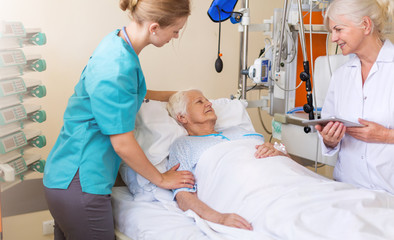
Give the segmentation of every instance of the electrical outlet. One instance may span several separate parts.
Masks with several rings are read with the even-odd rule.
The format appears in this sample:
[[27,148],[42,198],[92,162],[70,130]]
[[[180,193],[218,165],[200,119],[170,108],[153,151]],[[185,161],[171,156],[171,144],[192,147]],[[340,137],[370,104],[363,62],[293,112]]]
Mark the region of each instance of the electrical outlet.
[[47,220],[49,221],[44,221],[43,224],[43,235],[49,235],[54,233],[54,220]]

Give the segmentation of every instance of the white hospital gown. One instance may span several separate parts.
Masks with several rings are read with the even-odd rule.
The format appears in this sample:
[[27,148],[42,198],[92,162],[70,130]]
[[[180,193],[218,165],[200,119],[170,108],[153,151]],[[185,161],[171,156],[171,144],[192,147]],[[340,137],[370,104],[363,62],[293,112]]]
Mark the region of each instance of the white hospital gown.
[[[394,46],[390,41],[386,40],[363,86],[361,75],[361,64],[358,57],[354,56],[333,74],[322,111],[322,118],[333,116],[356,122],[360,118],[380,124],[387,128],[392,129],[394,126]],[[354,138],[346,134],[336,148],[327,148],[321,140],[322,149],[323,155],[332,155],[339,151],[337,161],[334,172],[334,179],[362,187],[371,189],[384,190],[394,194],[394,144],[374,143],[368,143]]]
[[[240,127],[232,127],[222,131],[217,134],[213,134],[198,136],[183,136],[179,138],[171,145],[170,149],[168,165],[167,169],[169,169],[179,163],[181,164],[178,170],[187,170],[193,173],[196,167],[196,165],[204,151],[213,146],[219,143],[229,141],[246,138],[254,138],[261,139],[262,143],[264,143],[264,139],[263,135],[253,132],[248,131]],[[180,191],[196,192],[196,185],[192,188],[180,188],[174,190],[174,196]]]

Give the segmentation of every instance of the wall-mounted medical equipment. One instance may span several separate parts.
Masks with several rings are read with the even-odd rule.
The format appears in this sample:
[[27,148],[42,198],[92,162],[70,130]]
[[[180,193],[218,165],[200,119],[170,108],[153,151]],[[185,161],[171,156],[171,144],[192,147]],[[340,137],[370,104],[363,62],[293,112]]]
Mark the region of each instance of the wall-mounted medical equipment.
[[[235,97],[242,99],[246,99],[246,94],[251,88],[247,86],[247,79],[250,78],[257,86],[252,87],[256,90],[265,89],[269,89],[270,93],[269,107],[269,111],[271,115],[277,112],[284,113],[293,108],[294,108],[294,92],[285,90],[295,88],[295,79],[292,79],[296,70],[297,61],[289,61],[293,57],[286,55],[281,58],[289,62],[280,67],[280,72],[273,71],[275,66],[274,64],[277,58],[278,46],[280,42],[280,28],[282,9],[276,9],[273,18],[266,20],[261,24],[250,24],[250,17],[249,0],[242,1],[242,8],[236,11],[233,9],[235,5],[236,1],[224,1],[214,0],[208,10],[208,14],[213,21],[219,21],[219,16],[228,19],[230,18],[232,23],[238,23],[238,29],[241,34],[240,55],[240,66],[238,86],[238,91]],[[265,54],[255,59],[253,64],[249,66],[247,62],[248,54],[248,45],[249,31],[254,31],[263,32],[268,38],[273,40],[266,41],[265,48]],[[295,52],[297,42],[297,32],[286,33],[283,49],[292,49],[292,52]],[[259,103],[250,105],[257,106],[262,104],[266,104],[266,98]]]
[[2,30],[0,33],[0,43],[1,49],[5,48],[6,49],[10,49],[21,48],[25,46],[37,45],[40,46],[46,44],[46,34],[42,33],[40,29],[25,29],[21,22],[2,22]]
[[[265,110],[274,118],[272,135],[281,140],[287,147],[289,153],[310,160],[316,160],[331,165],[335,164],[335,160],[322,159],[319,148],[317,133],[311,128],[302,124],[302,120],[318,118],[321,105],[316,105],[319,98],[324,95],[325,87],[316,92],[314,81],[319,81],[320,85],[328,86],[329,78],[318,76],[313,74],[320,72],[321,64],[314,65],[314,59],[318,56],[326,55],[328,34],[322,22],[324,11],[331,0],[284,0],[283,8],[274,10],[272,17],[258,24],[251,24],[251,19],[249,5],[250,0],[243,0],[241,9],[236,11],[241,13],[238,28],[241,36],[240,51],[240,61],[238,85],[238,92],[234,97],[248,100],[249,107],[257,107],[260,115],[260,109]],[[265,48],[265,54],[254,60],[252,64],[248,64],[248,50],[249,32],[262,32],[264,41],[261,41]],[[267,94],[254,101],[247,99],[247,92],[252,90],[265,90]],[[303,104],[296,106],[298,92],[302,94]],[[331,61],[337,59],[333,57],[330,61],[325,60],[323,63],[328,66],[337,64]],[[312,55],[315,49],[319,49],[319,54]],[[317,16],[319,21],[311,20]],[[305,86],[305,95],[303,91],[302,84]],[[332,71],[336,68],[332,66],[330,67]],[[248,86],[248,81],[254,84]],[[311,51],[306,52],[309,46]]]
[[215,70],[219,73],[222,71],[223,67],[223,62],[221,58],[222,54],[220,51],[221,31],[221,22],[225,21],[230,18],[233,19],[230,21],[239,21],[242,15],[242,14],[238,13],[234,13],[233,10],[238,0],[214,0],[208,10],[208,15],[213,22],[218,22],[219,24],[218,45],[218,49],[217,58],[215,62]]
[[43,46],[46,42],[46,35],[39,29],[26,29],[21,22],[2,22],[0,34],[0,181],[1,191],[8,189],[24,179],[26,175],[36,171],[43,172],[45,162],[40,155],[35,149],[40,149],[46,145],[46,138],[36,125],[46,120],[46,113],[37,102],[35,99],[41,98],[46,96],[46,87],[42,84],[41,80],[33,79],[25,76],[34,72],[41,72],[46,70],[46,62],[39,54],[31,53],[31,48],[28,49],[24,47]]
[[269,59],[263,58],[259,58],[254,61],[254,64],[250,66],[247,70],[243,70],[243,74],[247,75],[250,79],[252,79],[254,83],[259,84],[268,84],[269,74],[268,76],[270,69],[271,71],[271,62]]
[[25,55],[21,49],[15,49],[11,50],[0,50],[0,74],[2,78],[6,78],[24,75],[25,73],[32,72],[41,72],[46,70],[46,64],[45,60],[41,59],[41,55]]
[[[249,1],[245,0],[242,11],[245,12],[248,19],[245,21],[241,21],[239,29],[242,33],[241,54],[241,78],[239,82],[239,92],[240,98],[246,99],[247,86],[246,85],[246,75],[256,83],[264,83],[269,89],[271,99],[270,114],[278,113],[284,113],[294,107],[293,103],[294,94],[289,93],[291,89],[295,89],[295,84],[296,77],[294,73],[298,62],[295,58],[298,47],[298,39],[297,34],[299,33],[302,53],[303,57],[303,71],[300,75],[300,79],[304,82],[307,90],[307,102],[303,109],[307,112],[310,120],[314,118],[313,110],[312,87],[310,80],[310,71],[308,57],[306,52],[304,26],[303,21],[302,4],[301,0],[296,0],[297,12],[295,19],[293,13],[290,24],[288,15],[290,7],[289,1],[285,0],[283,9],[275,9],[273,18],[264,22],[263,24],[250,24],[248,7]],[[268,65],[272,65],[272,71],[268,71],[267,82],[263,81],[257,81],[253,72],[260,73],[259,71],[255,71],[256,65],[260,60],[256,59],[253,65],[247,68],[248,35],[248,31],[262,31],[271,38],[272,46],[266,44],[267,49],[273,48],[269,58],[267,58]],[[298,31],[293,27],[298,25]]]
[[[303,18],[302,5],[301,0],[297,0],[298,11],[299,21],[299,33],[302,52],[303,60],[303,72],[301,72],[300,77],[301,81],[305,82],[305,85],[307,93],[307,103],[303,106],[303,110],[308,114],[309,121],[310,120],[314,119],[314,111],[312,95],[312,88],[310,76],[310,68],[309,63],[308,56],[306,52],[306,47],[304,27]],[[282,23],[280,35],[280,49],[282,49],[284,34],[284,30],[287,23],[284,19],[287,19],[287,14],[288,4],[289,0],[285,0],[284,5],[284,9],[282,17]],[[280,72],[280,66],[279,62],[281,61],[282,51],[279,51],[279,55],[277,59],[278,63],[276,66],[276,72]],[[307,126],[303,129],[308,134],[311,130],[309,126]]]

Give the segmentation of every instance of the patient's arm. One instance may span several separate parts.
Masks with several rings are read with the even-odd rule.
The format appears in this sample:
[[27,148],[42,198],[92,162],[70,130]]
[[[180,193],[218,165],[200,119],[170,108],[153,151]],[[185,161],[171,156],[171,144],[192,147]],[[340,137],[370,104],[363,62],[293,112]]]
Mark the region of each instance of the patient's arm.
[[196,213],[202,218],[209,221],[227,226],[239,228],[243,229],[252,230],[252,226],[245,219],[238,215],[233,213],[227,214],[220,213],[211,208],[200,200],[198,198],[196,193],[192,192],[187,192],[183,191],[177,193],[176,198],[179,207],[184,211],[191,209]]
[[188,171],[176,171],[179,165],[172,168],[168,171],[164,173],[160,173],[152,164],[147,158],[138,143],[134,136],[134,134],[132,131],[126,133],[111,135],[110,138],[111,143],[115,151],[122,159],[125,163],[138,173],[156,185],[163,188],[170,189],[187,187],[187,188],[194,184],[194,177],[192,173]]

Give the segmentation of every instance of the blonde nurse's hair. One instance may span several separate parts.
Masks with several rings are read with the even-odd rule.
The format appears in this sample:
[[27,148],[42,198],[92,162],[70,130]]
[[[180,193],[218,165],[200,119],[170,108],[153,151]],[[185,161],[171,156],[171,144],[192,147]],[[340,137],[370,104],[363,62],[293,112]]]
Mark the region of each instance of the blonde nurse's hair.
[[367,16],[371,19],[372,23],[372,32],[375,32],[381,40],[384,40],[387,32],[393,29],[394,1],[394,0],[334,0],[327,9],[324,20],[324,23],[328,31],[332,31],[329,28],[329,20],[331,20],[339,23],[338,16],[344,16],[356,25],[361,25],[363,17]]
[[120,8],[124,11],[128,11],[130,18],[140,24],[145,22],[150,21],[158,23],[162,27],[167,27],[175,23],[179,18],[186,17],[190,15],[190,0],[120,0]]

